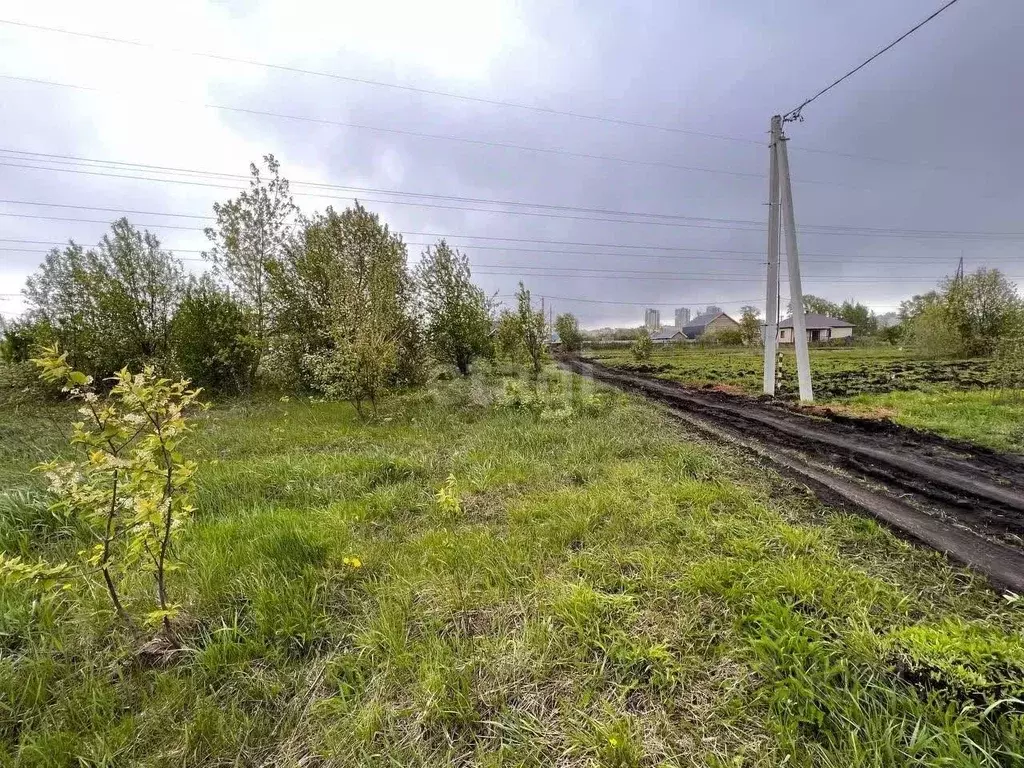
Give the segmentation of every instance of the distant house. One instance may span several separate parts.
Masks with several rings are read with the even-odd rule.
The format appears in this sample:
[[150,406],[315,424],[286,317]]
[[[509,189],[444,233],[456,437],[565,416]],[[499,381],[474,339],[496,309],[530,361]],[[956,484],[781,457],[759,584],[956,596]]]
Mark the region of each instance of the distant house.
[[[811,342],[818,342],[829,341],[833,339],[853,338],[854,325],[846,321],[815,313],[806,313],[805,317],[807,340]],[[794,343],[794,329],[793,318],[791,317],[780,322],[778,328],[778,342],[783,343]]]
[[651,339],[653,343],[660,343],[681,342],[687,339],[680,328],[674,327],[665,327],[651,334]]
[[695,340],[707,334],[712,334],[728,330],[740,330],[740,324],[722,311],[705,313],[694,318],[687,325],[680,329],[687,339]]

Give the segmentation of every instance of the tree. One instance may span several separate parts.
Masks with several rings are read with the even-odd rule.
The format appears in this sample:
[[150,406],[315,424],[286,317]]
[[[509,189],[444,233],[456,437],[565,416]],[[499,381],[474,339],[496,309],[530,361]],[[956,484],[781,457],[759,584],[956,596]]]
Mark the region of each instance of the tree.
[[743,344],[743,329],[725,328],[712,333],[704,334],[699,341],[705,341],[715,344],[725,346],[738,346]]
[[580,330],[577,318],[572,313],[566,313],[556,316],[555,323],[555,329],[558,335],[562,349],[569,352],[578,352],[582,347],[583,336]]
[[538,376],[540,372],[544,356],[545,320],[542,312],[533,310],[530,293],[521,281],[516,295],[517,305],[516,316],[518,323],[518,328],[523,348],[531,364],[533,375]]
[[280,164],[271,153],[262,158],[270,179],[265,179],[256,163],[250,164],[250,188],[227,202],[213,204],[216,226],[206,228],[205,233],[214,246],[203,257],[212,261],[217,274],[225,279],[231,287],[234,296],[246,306],[252,315],[251,327],[256,351],[250,378],[254,378],[256,369],[268,344],[271,308],[269,278],[273,265],[281,261],[292,231],[297,209],[290,196],[288,181],[280,176]]
[[169,358],[171,318],[184,290],[183,269],[171,253],[161,249],[159,240],[149,232],[140,232],[123,218],[115,222],[95,250],[87,251],[72,241],[63,251],[54,248],[46,257],[39,270],[27,280],[25,295],[29,303],[28,319],[46,325],[53,340],[66,350],[71,365],[97,377],[106,377],[124,367],[137,367],[154,362],[161,364]]
[[506,309],[501,312],[498,318],[494,332],[496,354],[500,357],[509,361],[517,363],[524,361],[527,355],[523,343],[518,314]]
[[758,345],[762,343],[762,324],[760,318],[760,309],[748,305],[741,308],[740,333],[741,343],[748,345]]
[[906,323],[913,320],[927,308],[943,302],[943,298],[937,291],[933,290],[923,294],[914,295],[911,299],[901,302],[898,314],[901,322]]
[[946,313],[950,322],[954,324],[964,343],[964,353],[971,355],[988,355],[993,353],[1000,339],[1015,333],[1024,315],[1024,306],[1013,284],[997,269],[980,269],[961,278],[947,278],[942,285]]
[[34,321],[27,319],[6,320],[0,315],[0,360],[9,363],[23,363],[29,361],[39,347],[48,345],[53,343],[53,333],[45,321]]
[[878,318],[868,307],[861,303],[847,300],[839,307],[838,318],[850,323],[854,326],[854,334],[858,336],[867,336],[874,335],[878,330]]
[[414,282],[407,268],[406,248],[400,236],[393,233],[374,215],[358,204],[339,214],[330,208],[307,223],[303,237],[307,245],[322,250],[318,263],[330,265],[330,275],[323,284],[327,293],[323,298],[323,316],[328,332],[322,346],[304,355],[302,364],[311,376],[313,386],[332,397],[343,397],[352,401],[362,416],[362,402],[369,401],[375,410],[379,398],[390,389],[415,383],[422,370],[422,353],[419,330],[414,311]]
[[238,393],[248,391],[252,385],[251,377],[256,348],[249,333],[248,316],[244,308],[227,293],[216,286],[210,278],[204,276],[203,280],[192,280],[175,314],[172,325],[172,348],[175,362],[182,373],[192,382],[211,393]]
[[928,358],[955,357],[964,354],[965,344],[958,327],[951,316],[945,303],[928,304],[910,320],[907,337],[909,345],[919,356]]
[[879,337],[884,341],[894,345],[901,343],[906,338],[908,323],[904,322],[899,323],[882,328],[879,333]]
[[641,331],[637,337],[631,348],[632,353],[635,359],[639,361],[644,361],[649,360],[653,351],[653,342],[649,334],[645,331]]
[[[823,298],[808,294],[803,296],[804,311],[808,314],[819,314],[838,318],[841,311],[840,305]],[[791,302],[788,307],[788,314],[793,315],[793,306]]]
[[472,283],[468,257],[451,248],[443,238],[436,247],[427,249],[417,269],[416,276],[426,320],[425,333],[428,346],[436,360],[455,365],[463,376],[468,375],[470,363],[476,358],[488,354],[490,350],[491,308],[484,292]]

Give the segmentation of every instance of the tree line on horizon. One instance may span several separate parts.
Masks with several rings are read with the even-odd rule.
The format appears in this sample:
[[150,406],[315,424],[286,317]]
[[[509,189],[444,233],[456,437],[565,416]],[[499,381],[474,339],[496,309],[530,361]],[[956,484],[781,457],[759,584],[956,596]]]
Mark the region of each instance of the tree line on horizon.
[[[56,344],[67,356],[68,365],[103,382],[122,370],[151,365],[168,375],[180,375],[213,394],[240,394],[260,385],[317,393],[327,398],[351,400],[360,412],[388,391],[422,383],[429,361],[453,366],[465,376],[476,358],[500,356],[529,363],[539,373],[547,330],[542,314],[533,309],[529,292],[521,282],[514,307],[503,310],[473,282],[468,257],[442,239],[426,248],[415,267],[409,267],[407,244],[378,217],[357,202],[340,212],[331,207],[306,215],[294,204],[276,158],[266,155],[261,166],[251,164],[249,186],[236,197],[213,204],[215,223],[204,231],[211,245],[203,255],[212,268],[201,276],[187,274],[181,261],[150,232],[139,230],[125,218],[118,219],[94,249],[73,242],[50,251],[23,289],[29,310],[1,328],[0,357],[9,362],[27,362],[39,348]],[[570,315],[560,315],[556,324],[568,346],[579,344],[578,322]]]
[[[203,255],[212,268],[202,276],[188,275],[181,261],[149,231],[140,231],[125,218],[118,219],[94,249],[73,242],[50,251],[23,291],[29,308],[20,319],[0,324],[0,359],[23,363],[40,347],[56,344],[67,353],[69,364],[103,382],[122,369],[152,365],[169,375],[182,375],[213,394],[244,394],[261,383],[280,389],[306,391],[375,408],[379,394],[422,383],[429,361],[450,365],[465,375],[476,358],[496,356],[526,362],[539,374],[548,331],[543,315],[532,308],[529,291],[520,283],[514,307],[503,310],[473,282],[468,257],[442,239],[426,249],[413,269],[409,266],[407,245],[381,218],[358,203],[339,212],[332,207],[306,215],[294,204],[276,158],[268,154],[261,165],[251,164],[249,186],[237,196],[214,205],[215,224],[204,231],[211,245]],[[946,279],[934,290],[902,302],[897,326],[880,329],[877,315],[854,299],[838,303],[812,294],[804,297],[806,311],[837,317],[853,324],[857,335],[907,346],[924,357],[992,356],[1024,335],[1024,305],[1013,284],[997,269],[980,269],[970,274]],[[757,307],[744,306],[737,331],[716,343],[761,344],[762,321]],[[578,350],[586,335],[573,315],[565,313],[553,324],[564,349]],[[635,339],[639,329],[620,329],[626,338]]]

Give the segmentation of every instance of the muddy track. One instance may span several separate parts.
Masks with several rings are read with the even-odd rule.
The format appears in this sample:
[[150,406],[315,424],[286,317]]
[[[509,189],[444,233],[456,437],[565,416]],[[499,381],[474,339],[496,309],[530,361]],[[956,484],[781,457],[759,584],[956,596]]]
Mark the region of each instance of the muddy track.
[[825,499],[868,512],[908,536],[941,551],[987,575],[998,587],[1024,594],[1024,462],[1018,457],[1008,456],[893,425],[846,418],[825,418],[801,413],[798,409],[747,397],[694,388],[577,359],[565,359],[561,365],[581,374],[664,403],[683,421],[775,464],[785,473],[799,478]]

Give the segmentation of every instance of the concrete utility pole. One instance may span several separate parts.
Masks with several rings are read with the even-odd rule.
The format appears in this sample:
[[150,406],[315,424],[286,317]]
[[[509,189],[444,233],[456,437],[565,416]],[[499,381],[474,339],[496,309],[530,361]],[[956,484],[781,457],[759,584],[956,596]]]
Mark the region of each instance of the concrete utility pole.
[[776,388],[778,317],[780,242],[780,191],[776,145],[782,138],[781,117],[775,116],[771,124],[770,153],[768,234],[766,309],[764,331],[764,361],[763,392],[774,397]]
[[781,131],[782,117],[776,116],[773,120],[773,130],[777,120],[779,127],[779,137],[774,143],[781,189],[783,223],[785,228],[788,271],[792,309],[794,340],[796,352],[800,401],[813,402],[813,392],[811,379],[805,315],[803,302],[791,181],[786,143],[787,139]]

